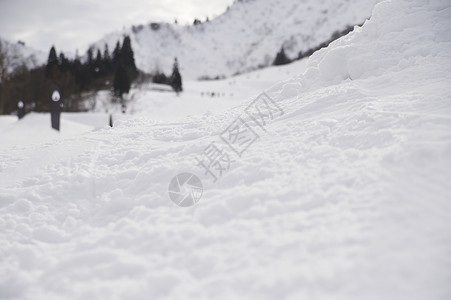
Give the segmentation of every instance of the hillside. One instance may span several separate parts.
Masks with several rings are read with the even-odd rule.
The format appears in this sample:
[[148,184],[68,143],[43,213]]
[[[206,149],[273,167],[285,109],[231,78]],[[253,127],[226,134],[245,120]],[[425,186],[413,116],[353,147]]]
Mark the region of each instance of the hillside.
[[[86,131],[108,120],[96,114],[65,115],[61,134],[49,131],[49,115],[33,114],[18,122],[10,118],[1,123],[0,137],[9,136],[0,146],[0,298],[9,300],[70,299],[327,299],[450,300],[451,254],[451,185],[451,84],[451,7],[448,0],[426,1],[397,0],[380,2],[373,10],[371,19],[358,29],[316,53],[308,60],[284,67],[274,67],[219,81],[205,82],[186,81],[186,91],[179,97],[142,88],[132,90],[133,108],[113,125],[93,132]],[[168,189],[170,179],[182,172],[192,172],[202,180],[204,190],[200,202],[189,208],[181,208],[169,200]],[[198,158],[206,159],[212,142],[230,156],[230,164],[221,175],[218,168],[210,169],[220,176],[216,182],[200,165]],[[267,112],[264,128],[245,113],[261,91],[267,93],[278,107],[271,119]],[[247,124],[246,138],[259,136],[239,157],[230,148],[244,145],[218,137],[232,125],[240,124],[241,120]],[[232,98],[205,97],[205,92],[224,91]],[[43,141],[27,141],[26,133],[46,136]],[[227,163],[223,156],[215,162]],[[300,73],[292,76],[294,68]]]
[[8,59],[7,65],[8,69],[8,72],[10,72],[16,68],[21,65],[25,65],[28,69],[39,66],[47,62],[47,54],[29,47],[25,45],[17,43],[13,43],[1,38],[0,39],[0,45],[2,52],[6,54]]
[[374,5],[378,0],[339,1],[335,0],[275,0],[244,0],[236,2],[224,13],[211,21],[196,25],[186,26],[164,23],[160,24],[154,23],[136,26],[110,34],[93,44],[93,47],[103,49],[106,42],[112,51],[117,40],[121,40],[123,35],[130,35],[135,53],[135,59],[139,68],[147,72],[153,72],[158,69],[167,72],[171,70],[174,57],[178,57],[182,74],[185,78],[194,79],[201,77],[229,76],[272,64],[276,54],[283,45],[290,58],[297,58],[300,51],[304,52],[330,39],[334,32],[344,30],[348,25],[362,24],[370,15]]

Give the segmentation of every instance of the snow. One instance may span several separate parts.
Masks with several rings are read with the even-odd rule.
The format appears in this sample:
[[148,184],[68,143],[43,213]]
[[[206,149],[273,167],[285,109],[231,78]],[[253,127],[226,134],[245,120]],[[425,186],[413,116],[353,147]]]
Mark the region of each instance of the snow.
[[[289,66],[272,68],[222,80],[204,82],[184,81],[184,92],[178,97],[171,93],[156,91],[153,85],[133,89],[125,115],[113,109],[116,119],[113,129],[106,126],[109,112],[100,104],[97,112],[77,115],[63,114],[60,134],[50,130],[49,114],[32,114],[17,122],[8,116],[0,119],[0,296],[5,299],[389,299],[449,299],[451,272],[450,198],[451,158],[451,37],[450,33],[451,8],[448,1],[398,1],[383,1],[375,7],[371,19],[348,35],[304,61]],[[263,128],[251,126],[260,137],[239,157],[235,156],[228,170],[215,182],[197,165],[196,159],[212,141],[225,148],[219,136],[239,115],[248,120],[244,111],[260,92],[266,92],[284,111]],[[167,188],[173,177],[184,172],[195,173],[201,180],[205,190],[199,202],[190,208],[177,207],[169,198]],[[205,96],[206,92],[221,93],[221,97]]]
[[227,11],[210,21],[198,25],[184,26],[166,23],[142,25],[109,34],[91,46],[103,50],[106,43],[112,52],[118,40],[122,41],[124,35],[130,35],[137,68],[150,73],[157,71],[170,72],[174,61],[174,56],[178,58],[181,73],[185,79],[197,79],[203,77],[229,76],[271,65],[283,45],[289,58],[297,58],[300,51],[305,52],[330,39],[335,31],[345,30],[347,26],[361,24],[370,17],[372,8],[379,0],[319,0],[247,0],[235,2]]
[[47,57],[45,53],[21,44],[12,42],[4,39],[0,37],[0,45],[3,49],[8,55],[9,59],[6,63],[6,67],[8,68],[8,72],[12,72],[16,68],[24,64],[29,69],[37,67],[46,63]]

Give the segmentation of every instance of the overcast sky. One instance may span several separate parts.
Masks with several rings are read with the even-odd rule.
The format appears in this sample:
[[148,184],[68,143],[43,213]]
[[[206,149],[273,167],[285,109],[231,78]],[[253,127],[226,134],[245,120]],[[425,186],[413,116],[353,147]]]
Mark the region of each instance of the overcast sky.
[[99,39],[109,32],[133,25],[146,24],[150,22],[168,21],[172,23],[176,17],[180,24],[192,23],[195,17],[204,20],[206,16],[211,18],[224,12],[227,6],[232,4],[234,0],[110,0],[106,1],[98,0],[0,0],[0,36],[14,42],[21,40],[31,47],[48,52],[51,46],[55,45],[58,51],[62,51],[75,53],[76,48],[82,53],[86,50],[89,44]]

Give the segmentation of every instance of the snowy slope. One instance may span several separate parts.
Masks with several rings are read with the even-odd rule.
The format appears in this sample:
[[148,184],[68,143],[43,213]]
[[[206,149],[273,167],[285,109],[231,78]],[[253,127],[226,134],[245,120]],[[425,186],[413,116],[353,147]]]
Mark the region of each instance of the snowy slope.
[[17,43],[13,43],[1,38],[0,39],[1,46],[4,52],[5,50],[8,57],[8,61],[9,73],[17,67],[24,64],[30,69],[44,64],[47,58],[45,53],[31,48],[27,46]]
[[[114,128],[27,146],[4,145],[2,149],[0,177],[0,298],[11,299],[431,299],[450,299],[451,253],[450,185],[451,171],[451,39],[450,31],[451,9],[448,0],[426,1],[384,1],[375,7],[371,19],[364,26],[312,56],[304,73],[264,89],[285,112],[262,129],[251,126],[261,137],[214,183],[196,164],[195,158],[213,141],[225,148],[218,136],[255,98],[244,98],[235,108],[180,118],[184,111],[197,103],[181,101],[172,121],[166,113],[161,119],[144,115],[117,121]],[[168,199],[167,186],[172,177],[182,171],[197,173],[206,189],[199,203],[191,208],[179,208]],[[137,99],[137,104],[158,110],[158,99]],[[255,72],[236,81],[253,80],[259,75]],[[212,82],[219,88],[229,81]]]
[[137,65],[141,69],[148,72],[153,72],[158,69],[167,72],[171,70],[174,57],[178,57],[183,78],[196,79],[203,76],[214,77],[218,75],[228,76],[271,64],[283,44],[290,58],[296,58],[299,52],[308,50],[330,39],[334,32],[343,30],[349,25],[361,24],[369,16],[374,5],[378,0],[339,1],[335,0],[282,0],[248,0],[235,2],[225,13],[210,21],[196,26],[183,26],[172,24],[156,24],[160,29],[152,29],[152,24],[139,26],[110,34],[93,45],[102,50],[106,42],[109,46],[110,50],[114,49],[117,40],[121,40],[124,34],[130,35]]

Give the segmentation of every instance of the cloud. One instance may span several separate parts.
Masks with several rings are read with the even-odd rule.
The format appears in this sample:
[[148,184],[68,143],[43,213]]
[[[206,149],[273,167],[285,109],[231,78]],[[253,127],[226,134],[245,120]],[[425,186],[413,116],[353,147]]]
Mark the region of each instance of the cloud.
[[74,53],[77,48],[84,53],[89,44],[99,39],[109,32],[134,25],[165,21],[172,22],[176,19],[182,24],[187,24],[192,22],[195,17],[203,19],[207,16],[211,18],[222,13],[234,0],[186,0],[182,1],[168,0],[110,0],[106,1],[86,0],[62,0],[58,1],[50,0],[0,0],[0,36],[13,41],[24,40],[29,46],[47,52],[53,44],[59,50]]

